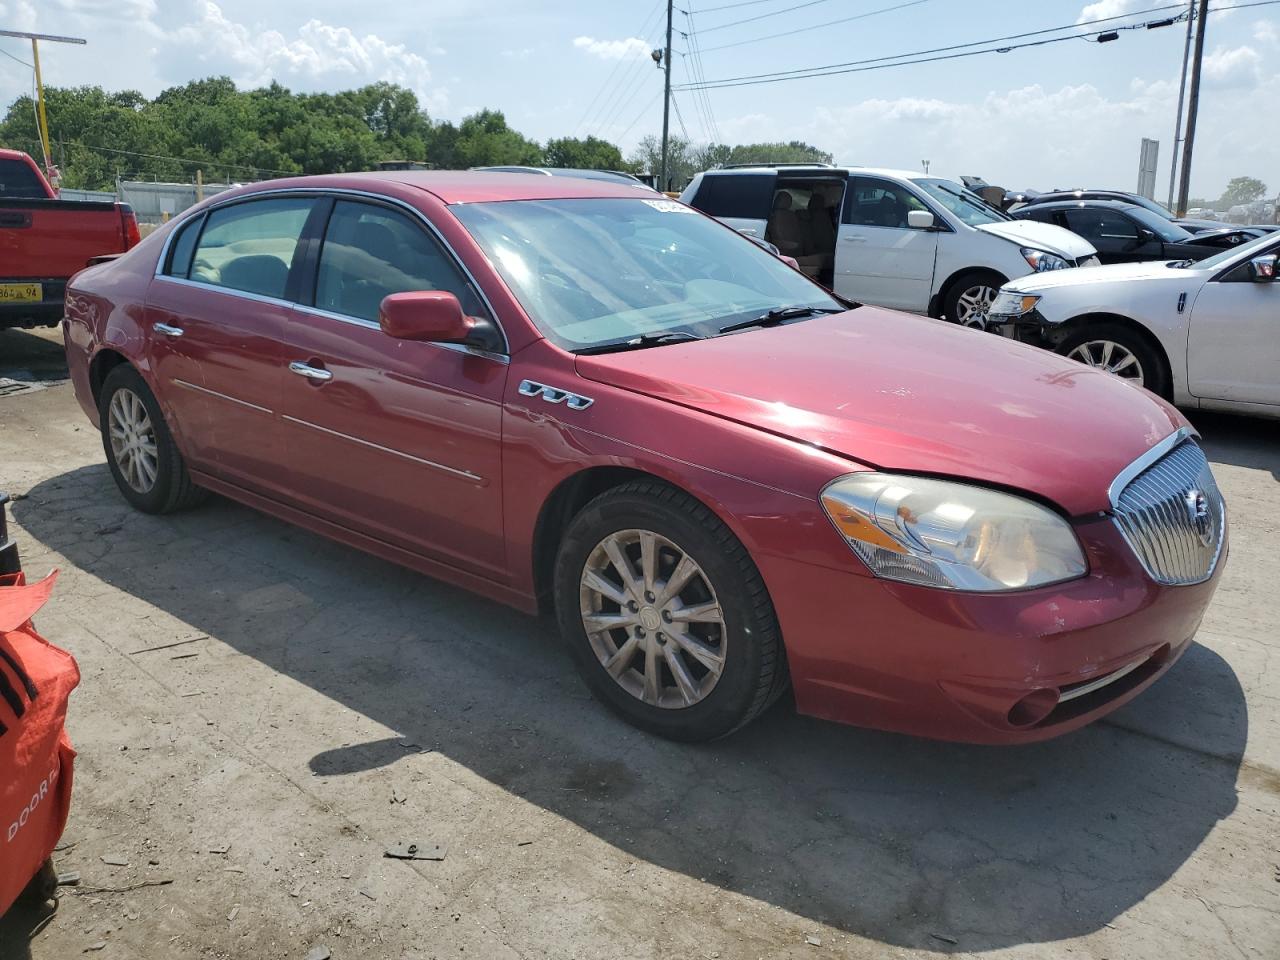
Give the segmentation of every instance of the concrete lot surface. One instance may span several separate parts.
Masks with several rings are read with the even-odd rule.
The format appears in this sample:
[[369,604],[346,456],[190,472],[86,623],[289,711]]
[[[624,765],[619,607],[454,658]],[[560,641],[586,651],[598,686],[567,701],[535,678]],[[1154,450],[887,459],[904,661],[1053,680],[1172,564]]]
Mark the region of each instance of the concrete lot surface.
[[[1194,647],[1162,681],[1110,719],[1060,740],[1016,750],[950,746],[800,719],[785,702],[730,740],[706,746],[672,745],[629,729],[589,698],[547,625],[218,499],[191,513],[153,518],[130,510],[109,480],[99,441],[63,382],[0,395],[0,488],[24,496],[10,510],[29,574],[62,571],[53,600],[36,620],[43,634],[77,655],[84,676],[68,722],[78,753],[74,805],[59,868],[81,873],[81,888],[65,889],[54,917],[25,911],[0,924],[0,957],[66,958],[299,958],[322,946],[335,958],[711,958],[968,956],[1113,959],[1280,958],[1280,428],[1255,420],[1197,417],[1234,519],[1230,564]],[[0,376],[59,376],[54,334],[0,333]],[[383,849],[398,841],[448,844],[444,861],[386,860]]]

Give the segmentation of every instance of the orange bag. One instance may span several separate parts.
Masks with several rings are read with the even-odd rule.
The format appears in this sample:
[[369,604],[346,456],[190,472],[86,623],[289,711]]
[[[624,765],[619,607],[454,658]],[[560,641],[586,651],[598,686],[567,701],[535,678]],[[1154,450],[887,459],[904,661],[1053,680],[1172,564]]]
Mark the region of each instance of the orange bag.
[[79,669],[72,655],[50,644],[37,634],[30,619],[49,597],[57,576],[56,571],[38,583],[26,585],[21,573],[0,578],[0,914],[4,914],[52,854],[66,824],[71,798],[74,753],[64,729],[68,697],[79,681]]

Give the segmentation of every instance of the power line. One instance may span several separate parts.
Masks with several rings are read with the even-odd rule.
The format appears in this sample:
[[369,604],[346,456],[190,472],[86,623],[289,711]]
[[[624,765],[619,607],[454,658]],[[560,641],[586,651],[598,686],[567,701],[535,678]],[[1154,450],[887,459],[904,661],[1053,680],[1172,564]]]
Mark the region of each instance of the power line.
[[[866,69],[866,65],[898,66],[902,64],[888,62],[914,57],[926,57],[931,55],[1059,32],[1082,26],[1089,26],[1131,18],[1136,14],[1127,14],[993,38],[900,54],[777,72],[726,78],[709,82],[709,87],[739,86],[785,79],[798,79],[807,76],[824,76],[848,72],[863,72],[859,69],[851,70],[840,69],[846,67]],[[969,52],[948,57],[934,57],[930,60],[910,61],[915,62],[929,62],[991,52],[1005,52],[1013,49],[1070,39],[1086,38],[1108,32],[1115,27],[1082,33],[1029,43]],[[1182,3],[1176,3],[1153,8],[1142,12],[1147,14],[1164,10],[1184,8]],[[1146,26],[1142,21],[1122,28]],[[1269,3],[1280,3],[1280,0],[1262,0],[1262,5]]]
[[702,49],[703,53],[731,48],[793,35],[818,29],[863,19],[883,13],[892,12],[927,2],[929,0],[906,0],[906,2],[855,15],[765,36],[748,39]]
[[0,49],[0,53],[29,69],[34,70],[34,65],[25,61],[3,49]]
[[[716,12],[721,10],[732,9],[745,6],[751,6],[766,2],[780,2],[780,0],[740,0],[740,2],[731,3],[709,8],[705,8],[702,12],[707,13]],[[682,13],[687,11],[681,10]]]
[[[602,86],[598,88],[595,95],[588,105],[574,130],[575,136],[591,114],[597,102],[612,82],[625,61],[625,58],[620,58]],[[657,0],[654,6],[634,35],[647,39],[647,33],[651,28],[651,23],[661,9],[662,0]]]
[[658,91],[654,95],[644,106],[632,122],[617,136],[619,141],[623,140],[631,130],[662,96],[662,91]]
[[743,25],[823,3],[830,2],[830,0],[806,0],[806,2],[744,19],[717,25],[705,29],[704,33]]
[[[701,48],[693,18],[692,4],[690,2],[690,10],[682,11],[685,15],[689,28],[688,34],[682,34],[688,42],[692,55],[692,66],[699,82],[706,84],[705,70],[703,65]],[[695,92],[695,103],[700,98],[708,135],[714,142],[720,142],[721,138],[714,116],[708,92],[704,86]]]

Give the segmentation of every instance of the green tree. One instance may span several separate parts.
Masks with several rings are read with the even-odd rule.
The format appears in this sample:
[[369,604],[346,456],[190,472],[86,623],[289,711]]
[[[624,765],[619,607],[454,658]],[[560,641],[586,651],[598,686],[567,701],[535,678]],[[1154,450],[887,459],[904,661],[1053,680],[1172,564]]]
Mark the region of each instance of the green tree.
[[801,141],[771,142],[737,145],[730,150],[730,163],[808,163],[812,162],[829,163],[834,162],[831,154],[819,148]]
[[464,119],[458,128],[456,141],[453,145],[453,165],[464,167],[500,165],[543,165],[543,154],[540,146],[509,127],[502,112],[486,109]]
[[1219,202],[1223,207],[1254,202],[1265,197],[1267,188],[1265,183],[1253,177],[1241,176],[1230,180]]
[[[659,190],[680,190],[699,170],[694,163],[694,150],[690,141],[678,136],[670,136],[668,144],[668,181],[666,185],[659,184]],[[661,176],[661,138],[653,134],[643,137],[631,155],[631,159],[637,171],[651,173],[657,177]]]
[[613,144],[593,136],[588,136],[585,140],[568,137],[548,140],[544,152],[546,166],[553,167],[617,170],[625,170],[626,164],[618,147]]

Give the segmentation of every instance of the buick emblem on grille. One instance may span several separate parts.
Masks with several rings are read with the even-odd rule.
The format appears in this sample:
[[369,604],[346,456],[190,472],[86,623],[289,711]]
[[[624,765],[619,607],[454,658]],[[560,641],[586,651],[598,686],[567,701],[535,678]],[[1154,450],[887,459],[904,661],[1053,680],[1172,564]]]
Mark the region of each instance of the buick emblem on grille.
[[1208,499],[1204,492],[1196,488],[1191,488],[1185,495],[1184,501],[1191,525],[1199,538],[1206,545],[1212,545],[1213,529],[1213,524],[1210,516]]

